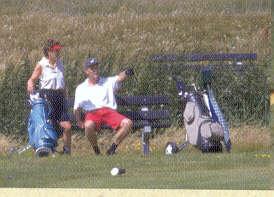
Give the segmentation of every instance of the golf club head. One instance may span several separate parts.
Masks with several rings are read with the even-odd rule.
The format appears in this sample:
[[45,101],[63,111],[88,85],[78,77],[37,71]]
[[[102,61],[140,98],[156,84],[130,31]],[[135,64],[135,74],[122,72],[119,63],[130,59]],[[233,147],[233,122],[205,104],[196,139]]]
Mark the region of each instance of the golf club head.
[[178,152],[178,148],[175,142],[167,142],[166,146],[165,147],[165,153],[166,155],[170,155],[174,154]]

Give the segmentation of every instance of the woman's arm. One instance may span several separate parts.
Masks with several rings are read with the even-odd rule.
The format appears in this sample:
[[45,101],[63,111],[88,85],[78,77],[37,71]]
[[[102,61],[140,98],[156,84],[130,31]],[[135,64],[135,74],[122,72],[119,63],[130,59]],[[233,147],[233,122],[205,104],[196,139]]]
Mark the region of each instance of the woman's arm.
[[35,67],[33,72],[27,83],[27,90],[30,94],[31,93],[34,91],[34,85],[37,80],[40,76],[42,72],[42,68],[41,65],[37,64],[36,67]]

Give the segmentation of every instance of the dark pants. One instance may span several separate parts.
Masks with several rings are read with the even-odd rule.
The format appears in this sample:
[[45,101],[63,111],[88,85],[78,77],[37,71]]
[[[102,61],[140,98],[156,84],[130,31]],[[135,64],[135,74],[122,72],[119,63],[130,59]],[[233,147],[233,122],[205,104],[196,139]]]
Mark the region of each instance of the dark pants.
[[62,133],[62,129],[59,127],[59,123],[63,121],[70,121],[70,118],[68,112],[67,99],[66,101],[65,95],[63,90],[57,90],[45,89],[41,89],[40,92],[41,97],[45,98],[49,105],[49,119],[51,119],[59,134],[60,135],[59,131],[60,132]]

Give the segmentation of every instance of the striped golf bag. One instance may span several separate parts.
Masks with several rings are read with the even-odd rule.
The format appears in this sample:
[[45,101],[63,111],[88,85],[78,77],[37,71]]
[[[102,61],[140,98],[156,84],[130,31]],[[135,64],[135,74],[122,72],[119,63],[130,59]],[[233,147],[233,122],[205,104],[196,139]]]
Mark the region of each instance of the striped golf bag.
[[192,144],[198,148],[203,152],[221,152],[223,147],[221,142],[223,142],[227,152],[230,152],[232,147],[230,137],[229,126],[216,100],[212,88],[211,90],[212,72],[209,67],[205,67],[201,72],[202,80],[202,90],[197,90],[195,83],[190,86],[186,86],[183,81],[174,76],[173,77],[176,83],[176,86],[181,103],[182,117],[184,125],[186,129],[186,137],[184,142],[178,146],[175,142],[168,142],[165,149],[165,153],[168,155],[171,154],[176,153],[184,149],[188,144]]
[[187,134],[187,141],[191,144],[198,147],[202,152],[218,152],[222,151],[222,146],[221,142],[224,137],[224,131],[222,127],[218,122],[214,121],[211,117],[211,112],[210,110],[208,96],[206,92],[199,92],[195,90],[190,92],[185,92],[184,96],[186,103],[183,114],[184,124]]
[[28,126],[29,144],[33,147],[36,152],[36,155],[40,157],[45,156],[46,156],[53,151],[57,145],[57,141],[58,137],[57,133],[50,119],[49,118],[49,111],[50,111],[47,103],[45,99],[36,96],[30,99],[31,109],[30,116],[29,114]]

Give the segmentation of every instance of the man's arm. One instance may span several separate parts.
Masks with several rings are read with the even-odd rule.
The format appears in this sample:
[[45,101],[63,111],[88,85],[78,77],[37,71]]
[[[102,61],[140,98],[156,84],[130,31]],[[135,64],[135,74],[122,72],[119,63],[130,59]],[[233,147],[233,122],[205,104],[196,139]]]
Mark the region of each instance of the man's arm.
[[84,128],[84,121],[82,120],[81,113],[81,108],[76,108],[78,109],[74,110],[74,115],[77,122],[77,126],[80,128]]
[[134,75],[134,72],[132,68],[127,68],[127,69],[123,71],[118,74],[118,78],[117,81],[120,82],[124,81],[124,80],[130,76]]
[[77,126],[80,128],[84,128],[84,121],[82,119],[81,115],[82,109],[80,105],[79,104],[79,95],[80,97],[79,92],[80,94],[79,86],[78,86],[75,91],[74,105],[73,107],[74,111],[74,115],[77,122]]

